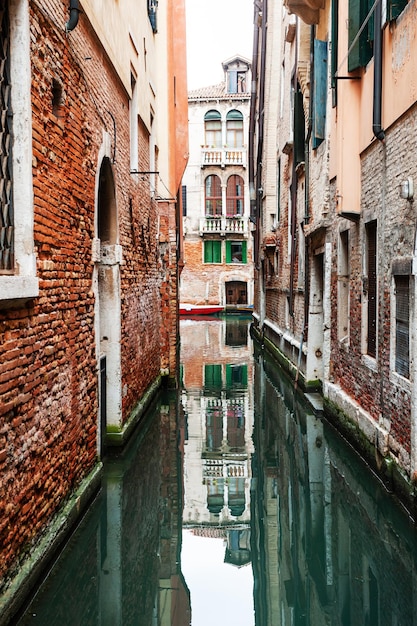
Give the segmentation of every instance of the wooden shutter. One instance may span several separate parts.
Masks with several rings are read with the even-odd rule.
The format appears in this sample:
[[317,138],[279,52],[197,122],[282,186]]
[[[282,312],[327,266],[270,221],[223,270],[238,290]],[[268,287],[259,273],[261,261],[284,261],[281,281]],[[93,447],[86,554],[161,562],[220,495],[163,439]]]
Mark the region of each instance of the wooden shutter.
[[213,241],[212,244],[213,244],[212,253],[212,262],[215,263],[221,263],[221,242],[219,241]]
[[[354,70],[367,65],[373,55],[373,45],[372,47],[374,28],[374,18],[372,14],[351,51],[348,57],[348,71],[350,72]],[[374,3],[372,0],[349,0],[349,16],[348,39],[348,46],[349,50]]]
[[371,222],[366,226],[367,240],[367,261],[368,283],[368,310],[367,331],[368,335],[367,348],[367,354],[375,358],[376,356],[376,339],[377,317],[377,229],[376,222]]
[[409,335],[410,331],[409,316],[409,275],[403,276],[396,276],[395,279],[396,292],[395,290],[396,305],[395,309],[396,323],[395,367],[396,372],[409,379]]
[[242,241],[242,263],[247,263],[247,243],[246,241]]
[[328,53],[327,42],[316,39],[314,41],[314,74],[313,97],[313,148],[317,148],[324,139],[325,135],[326,110],[327,98],[327,73]]
[[395,20],[405,8],[407,5],[408,0],[387,0],[387,16],[390,21]]

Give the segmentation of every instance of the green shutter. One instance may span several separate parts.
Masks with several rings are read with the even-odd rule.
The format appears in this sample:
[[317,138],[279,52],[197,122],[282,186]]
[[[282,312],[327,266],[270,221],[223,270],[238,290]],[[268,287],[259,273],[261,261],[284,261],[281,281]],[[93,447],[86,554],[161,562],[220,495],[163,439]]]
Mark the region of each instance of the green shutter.
[[327,65],[328,59],[327,42],[315,39],[314,42],[314,73],[313,96],[313,148],[317,148],[324,139],[325,135],[326,110],[327,100]]
[[242,263],[247,263],[247,243],[246,241],[242,241]]
[[390,21],[395,20],[405,8],[408,0],[387,0],[387,16]]
[[[349,10],[348,33],[348,48],[349,50],[360,28],[360,0],[349,0]],[[348,71],[350,72],[360,67],[360,56],[359,39],[350,52],[348,58]]]
[[213,252],[212,256],[213,258],[212,262],[215,263],[221,263],[221,242],[219,241],[214,241],[212,242],[213,246]]
[[226,263],[231,263],[232,259],[231,250],[231,243],[230,241],[226,241]]
[[211,263],[212,261],[212,250],[211,241],[204,241],[204,263]]

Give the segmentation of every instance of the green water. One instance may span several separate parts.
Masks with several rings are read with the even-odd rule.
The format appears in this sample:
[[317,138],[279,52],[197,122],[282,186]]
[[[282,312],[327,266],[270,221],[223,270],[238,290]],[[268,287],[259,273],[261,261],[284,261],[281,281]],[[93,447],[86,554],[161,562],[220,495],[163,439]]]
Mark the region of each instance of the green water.
[[289,625],[322,626],[409,626],[417,624],[416,532],[408,517],[345,442],[297,396],[281,372],[259,353],[254,359],[247,320],[182,321],[182,387],[178,394],[161,395],[126,450],[106,460],[101,491],[17,623],[47,626],[187,626],[285,626]]

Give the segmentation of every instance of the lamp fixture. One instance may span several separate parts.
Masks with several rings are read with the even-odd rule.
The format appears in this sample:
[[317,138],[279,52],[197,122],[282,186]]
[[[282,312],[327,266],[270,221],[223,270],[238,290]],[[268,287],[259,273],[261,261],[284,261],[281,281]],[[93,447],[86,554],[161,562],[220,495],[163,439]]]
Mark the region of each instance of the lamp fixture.
[[400,184],[400,197],[404,199],[406,199],[410,201],[413,200],[414,194],[414,189],[413,180],[410,176],[407,179]]

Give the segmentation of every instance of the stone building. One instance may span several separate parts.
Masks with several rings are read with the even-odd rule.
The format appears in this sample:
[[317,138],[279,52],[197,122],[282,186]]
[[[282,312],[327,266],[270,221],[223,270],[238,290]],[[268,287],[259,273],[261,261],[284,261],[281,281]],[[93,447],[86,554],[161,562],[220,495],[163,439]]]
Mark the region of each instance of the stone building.
[[285,10],[266,0],[255,3],[255,47],[252,71],[256,84],[256,105],[251,119],[252,157],[249,162],[250,182],[254,189],[252,211],[256,224],[255,277],[255,331],[306,389],[322,391],[325,412],[350,437],[397,492],[412,502],[410,486],[416,475],[416,396],[415,367],[417,346],[415,332],[415,240],[416,224],[413,200],[413,181],[416,175],[415,157],[417,92],[415,82],[416,1],[392,2],[315,2],[311,0],[286,0]]
[[1,102],[0,327],[0,624],[12,614],[48,555],[80,513],[100,479],[100,460],[106,444],[122,445],[164,377],[175,382],[177,367],[177,300],[181,205],[181,178],[186,164],[188,145],[184,0],[166,2],[103,2],[3,0],[1,16]]
[[223,62],[224,81],[218,85],[203,87],[188,94],[190,154],[183,182],[184,242],[184,268],[181,275],[180,300],[182,305],[220,305],[229,309],[247,308],[253,304],[253,284],[252,241],[249,217],[249,191],[247,173],[247,145],[250,95],[250,62],[238,55]]

